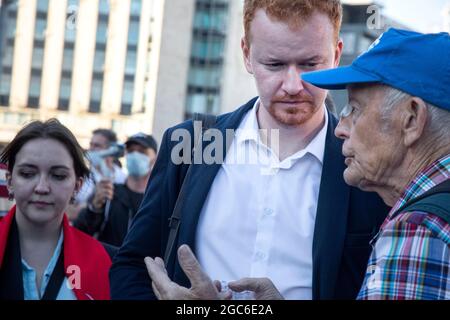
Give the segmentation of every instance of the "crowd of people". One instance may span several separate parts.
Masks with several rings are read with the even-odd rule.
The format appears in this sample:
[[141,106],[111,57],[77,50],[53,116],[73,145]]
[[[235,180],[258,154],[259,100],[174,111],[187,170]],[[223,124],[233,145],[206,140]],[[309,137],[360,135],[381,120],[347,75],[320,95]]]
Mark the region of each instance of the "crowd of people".
[[[141,133],[129,137],[121,149],[113,132],[104,128],[94,131],[88,153],[82,150],[72,133],[55,119],[27,124],[0,154],[6,189],[0,189],[0,195],[14,201],[0,223],[0,299],[20,300],[147,299],[232,299],[233,293],[250,292],[253,299],[327,300],[332,299],[450,299],[450,62],[450,34],[425,34],[391,28],[349,66],[338,68],[344,44],[339,36],[342,19],[342,6],[339,0],[244,0],[244,34],[241,45],[245,67],[255,80],[259,95],[231,113],[211,118],[203,133],[213,130],[225,137],[230,129],[235,133],[231,145],[223,145],[223,162],[191,163],[196,154],[209,149],[213,139],[190,139],[192,153],[182,155],[183,162],[174,161],[174,151],[179,147],[173,133],[183,130],[195,136],[195,123],[190,120],[166,130],[159,150],[153,136]],[[337,118],[327,101],[328,90],[348,89],[349,103]],[[247,158],[264,157],[258,162],[234,164],[231,160]],[[271,141],[271,136],[261,134],[277,131],[278,141]],[[126,161],[123,169],[118,159],[123,153]]]

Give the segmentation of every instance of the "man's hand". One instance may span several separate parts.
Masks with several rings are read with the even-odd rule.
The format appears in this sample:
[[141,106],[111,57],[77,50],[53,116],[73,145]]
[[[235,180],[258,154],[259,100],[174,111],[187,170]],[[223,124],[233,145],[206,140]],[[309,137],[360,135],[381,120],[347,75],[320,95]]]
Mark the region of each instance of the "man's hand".
[[230,282],[228,285],[229,289],[238,292],[247,291],[253,291],[255,300],[280,300],[284,299],[271,280],[267,278],[244,278],[239,280]]
[[112,181],[110,180],[101,180],[96,184],[94,197],[92,201],[92,206],[93,204],[94,209],[99,210],[103,208],[105,204],[106,200],[111,200],[113,199],[114,191],[114,186]]
[[201,268],[199,263],[188,245],[182,245],[178,250],[178,259],[181,267],[190,281],[191,285],[189,289],[178,285],[169,278],[162,259],[158,257],[154,259],[147,257],[144,260],[150,277],[152,280],[152,287],[154,292],[158,299],[163,300],[204,300],[227,299],[231,299],[231,292],[220,293],[220,283],[212,281]]

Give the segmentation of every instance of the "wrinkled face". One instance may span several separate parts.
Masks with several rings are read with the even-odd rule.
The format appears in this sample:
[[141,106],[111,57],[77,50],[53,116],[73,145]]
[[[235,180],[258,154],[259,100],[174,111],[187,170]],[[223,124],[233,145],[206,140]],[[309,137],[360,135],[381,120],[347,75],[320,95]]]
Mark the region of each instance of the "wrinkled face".
[[80,189],[82,181],[81,178],[77,179],[75,173],[73,160],[65,146],[58,141],[53,139],[39,139],[31,140],[24,145],[16,155],[15,164],[12,173],[8,173],[7,177],[9,190],[13,192],[17,207],[16,214],[22,218],[35,225],[45,225],[55,223],[61,223],[65,209],[74,193]]
[[385,186],[392,173],[400,166],[402,157],[405,153],[397,114],[395,110],[388,120],[383,120],[380,107],[384,102],[384,92],[380,86],[370,85],[369,86],[349,88],[348,116],[342,116],[334,134],[339,138],[344,139],[343,150],[347,167],[344,173],[344,178],[347,184],[354,186],[367,191],[376,191],[373,189]]
[[260,97],[261,106],[267,110],[272,117],[280,123],[293,126],[301,125],[311,119],[323,105],[327,92],[302,81],[300,77],[300,73],[336,67],[339,63],[342,47],[342,42],[336,43],[333,26],[330,20],[325,14],[315,13],[300,26],[292,27],[286,23],[273,20],[260,8],[256,13],[250,27],[251,43],[242,42],[242,46],[246,68],[254,76]]

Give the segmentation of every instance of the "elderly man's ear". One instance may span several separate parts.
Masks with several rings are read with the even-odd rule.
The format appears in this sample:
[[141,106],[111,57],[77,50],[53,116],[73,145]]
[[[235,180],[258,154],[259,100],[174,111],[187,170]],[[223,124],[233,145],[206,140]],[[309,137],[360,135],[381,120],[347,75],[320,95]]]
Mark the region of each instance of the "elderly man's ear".
[[410,147],[416,143],[421,137],[425,129],[428,114],[427,105],[421,98],[413,97],[408,99],[403,107],[402,122],[401,122],[403,134],[404,144],[406,147]]

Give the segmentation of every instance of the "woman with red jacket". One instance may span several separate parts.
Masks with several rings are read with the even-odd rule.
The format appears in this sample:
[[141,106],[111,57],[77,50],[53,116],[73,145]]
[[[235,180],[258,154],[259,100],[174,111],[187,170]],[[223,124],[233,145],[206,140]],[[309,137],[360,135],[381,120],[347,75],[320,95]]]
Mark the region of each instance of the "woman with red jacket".
[[70,131],[56,120],[52,119],[46,122],[34,121],[23,128],[1,154],[0,162],[7,164],[6,179],[10,198],[15,200],[16,204],[0,222],[0,299],[15,300],[104,300],[110,299],[108,274],[111,263],[111,259],[104,247],[96,240],[70,226],[64,213],[68,205],[82,185],[83,180],[89,172],[84,160],[83,152],[76,139]]

